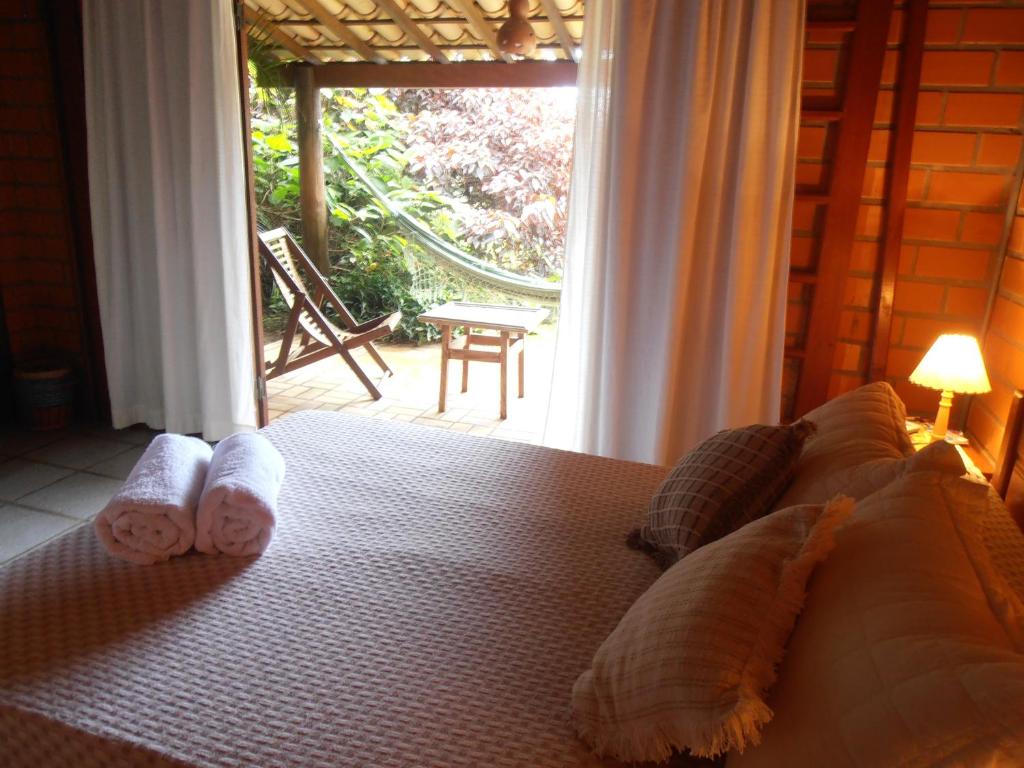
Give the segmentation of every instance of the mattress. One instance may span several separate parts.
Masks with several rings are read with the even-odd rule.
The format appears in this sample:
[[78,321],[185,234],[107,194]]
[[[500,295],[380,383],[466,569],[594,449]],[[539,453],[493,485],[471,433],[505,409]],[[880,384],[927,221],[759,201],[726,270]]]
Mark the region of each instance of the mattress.
[[0,568],[0,742],[5,766],[458,766],[602,766],[573,735],[567,712],[572,684],[631,603],[659,574],[650,559],[624,546],[624,535],[640,518],[666,469],[341,414],[305,411],[263,430],[287,459],[277,538],[257,560],[189,555],[146,568],[113,560],[85,526]]

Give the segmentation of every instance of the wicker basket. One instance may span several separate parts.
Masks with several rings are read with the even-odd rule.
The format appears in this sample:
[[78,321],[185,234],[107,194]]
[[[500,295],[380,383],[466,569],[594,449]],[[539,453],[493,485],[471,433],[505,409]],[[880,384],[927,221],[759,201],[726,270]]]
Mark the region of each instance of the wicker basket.
[[72,421],[74,397],[74,384],[71,370],[65,366],[49,364],[39,364],[17,368],[14,373],[14,385],[18,416],[24,425],[35,431],[59,429],[67,426]]

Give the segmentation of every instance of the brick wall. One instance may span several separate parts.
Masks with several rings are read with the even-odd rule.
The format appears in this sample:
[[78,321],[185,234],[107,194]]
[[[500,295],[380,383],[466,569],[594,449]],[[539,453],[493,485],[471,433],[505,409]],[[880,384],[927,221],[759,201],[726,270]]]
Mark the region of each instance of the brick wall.
[[1009,240],[993,305],[988,329],[984,339],[983,351],[993,391],[986,395],[974,398],[969,412],[968,429],[978,446],[992,457],[997,455],[1000,446],[1012,389],[1024,387],[1024,188],[1018,197]]
[[57,89],[60,72],[51,58],[50,29],[44,21],[44,3],[33,0],[7,1],[0,8],[0,288],[11,355],[15,364],[41,357],[55,357],[74,364],[84,400],[91,400],[94,353],[90,345],[80,274],[80,250],[72,217],[73,186],[66,179],[67,143],[62,141],[60,99],[65,95]]
[[[896,289],[887,376],[913,412],[928,416],[937,406],[937,394],[910,384],[906,378],[935,338],[942,332],[959,331],[980,335],[997,270],[1009,207],[1013,204],[1022,150],[1022,120],[1024,116],[1024,4],[1008,1],[964,3],[934,2],[930,4],[911,162],[906,220]],[[829,396],[852,389],[867,381],[883,211],[883,196],[903,14],[897,11],[892,24],[865,180]],[[840,44],[835,32],[816,31],[809,34],[805,56],[805,89],[829,90],[840,62]],[[801,128],[798,180],[809,185],[828,174],[828,143],[833,139],[826,125]],[[812,204],[800,203],[794,213],[794,265],[812,264],[819,215]],[[799,286],[791,287],[789,320],[790,342],[797,343],[804,328],[809,291]],[[954,408],[953,425],[963,425],[964,399]],[[789,386],[795,379],[791,362]]]

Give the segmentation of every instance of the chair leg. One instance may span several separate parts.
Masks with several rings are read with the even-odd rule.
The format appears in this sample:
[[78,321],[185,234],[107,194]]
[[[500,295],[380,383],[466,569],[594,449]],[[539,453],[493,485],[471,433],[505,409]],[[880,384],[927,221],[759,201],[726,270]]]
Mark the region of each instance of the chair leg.
[[278,357],[276,362],[273,367],[272,376],[279,376],[285,373],[290,352],[298,325],[303,305],[300,299],[290,314],[282,339]]
[[[465,394],[468,390],[469,376],[469,360],[465,358],[462,362],[462,381],[461,392]],[[466,339],[466,348],[467,352],[470,348],[471,326],[465,326],[464,330]]]
[[518,397],[523,399],[525,392],[525,333],[520,338],[520,347],[518,355]]
[[382,396],[379,390],[353,357],[348,349],[343,347],[339,349],[339,353],[363,384],[368,392],[374,400],[379,400]]
[[509,332],[503,330],[500,335],[499,357],[500,365],[500,419],[505,420],[507,416],[508,363],[509,354]]
[[438,413],[444,413],[446,406],[447,382],[449,362],[449,357],[451,337],[451,326],[445,324],[442,329],[441,356],[440,387],[439,392]]
[[384,374],[394,376],[393,372],[382,357],[372,342],[367,342],[364,346],[369,354],[375,361],[381,369]]

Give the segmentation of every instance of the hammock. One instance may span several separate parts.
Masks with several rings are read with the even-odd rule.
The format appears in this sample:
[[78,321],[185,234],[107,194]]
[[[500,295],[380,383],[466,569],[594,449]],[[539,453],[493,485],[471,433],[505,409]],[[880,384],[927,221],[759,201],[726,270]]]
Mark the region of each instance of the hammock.
[[[436,268],[432,273],[418,270],[420,281],[428,279],[433,283],[438,282],[437,270],[454,272],[466,283],[502,294],[549,305],[558,305],[562,284],[517,274],[482,260],[461,250],[439,237],[421,220],[405,212],[401,204],[390,199],[384,187],[360,165],[348,155],[333,136],[327,135],[339,158],[346,167],[381,203],[390,216],[396,220],[412,241],[418,244]],[[436,286],[434,290],[426,292],[437,293]]]

